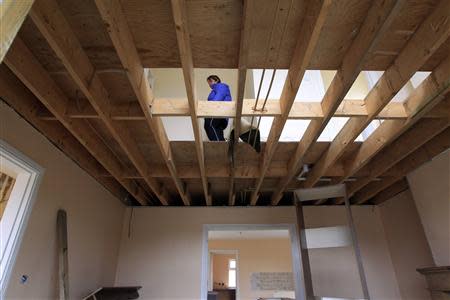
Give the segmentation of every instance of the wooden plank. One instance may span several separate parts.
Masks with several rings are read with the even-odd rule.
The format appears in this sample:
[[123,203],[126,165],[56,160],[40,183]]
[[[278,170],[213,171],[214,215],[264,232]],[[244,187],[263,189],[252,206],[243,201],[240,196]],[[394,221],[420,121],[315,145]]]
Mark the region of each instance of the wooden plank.
[[[375,156],[363,169],[368,171],[368,175],[353,182],[347,184],[349,195],[352,195],[371,182],[375,178],[379,177],[398,162],[419,148],[446,129],[449,125],[448,119],[424,119],[419,122],[413,127],[403,134],[389,146]],[[343,202],[341,201],[337,201],[337,205]]]
[[350,230],[352,242],[353,249],[357,263],[358,271],[360,279],[361,286],[363,293],[364,299],[370,300],[370,297],[365,273],[363,263],[361,252],[357,236],[357,233],[353,218],[352,211],[348,197],[345,195],[344,197],[346,210],[347,222]]
[[[247,72],[247,63],[249,48],[249,40],[251,35],[253,11],[252,5],[253,1],[251,0],[243,0],[243,13],[241,29],[240,47],[239,52],[238,75],[237,95],[235,108],[235,112],[233,115],[235,118],[235,123],[234,127],[235,133],[235,140],[238,141],[239,140],[241,120],[243,110],[245,89],[246,80]],[[214,104],[214,102],[207,101],[204,103]],[[216,102],[219,103],[227,103],[225,102]],[[201,110],[199,104],[199,112]]]
[[6,54],[23,23],[26,17],[34,2],[34,0],[2,0],[0,3],[0,63],[2,62]]
[[148,80],[148,75],[142,66],[139,56],[121,6],[118,0],[96,0],[95,2],[102,18],[106,25],[110,37],[127,75],[144,114],[147,123],[153,134],[154,138],[172,178],[178,192],[182,200],[185,205],[190,205],[191,200],[185,184],[181,181],[177,174],[177,169],[174,162],[168,138],[160,118],[151,116],[151,106],[154,99],[154,96]]
[[341,66],[337,72],[321,103],[323,117],[312,121],[308,126],[306,131],[298,145],[295,154],[291,159],[289,163],[289,175],[280,180],[278,188],[272,196],[271,201],[273,205],[277,204],[281,198],[284,190],[303,164],[303,159],[319,136],[333,115],[336,116],[342,101],[361,71],[363,66],[371,52],[382,36],[386,33],[398,11],[405,1],[375,1],[369,11],[366,20],[362,25],[358,34],[354,40],[345,56]]
[[285,124],[299,88],[305,72],[309,64],[312,57],[324,25],[331,6],[331,1],[327,0],[321,1],[309,1],[306,10],[297,44],[288,72],[287,76],[280,99],[281,116],[274,118],[270,132],[266,143],[265,152],[263,153],[261,165],[261,176],[257,180],[255,188],[251,195],[250,205],[255,205],[259,195],[259,191],[263,182],[265,174],[269,166],[276,149],[277,144]]
[[346,175],[336,182],[339,182],[353,175],[364,166],[379,152],[411,127],[424,115],[440,102],[450,89],[450,55],[413,91],[404,104],[405,107],[408,107],[409,114],[407,120],[389,120],[382,123],[369,137],[361,146],[346,168]]
[[450,8],[450,1],[445,0],[441,0],[434,10],[419,27],[390,67],[386,70],[375,86],[368,94],[365,99],[368,115],[367,117],[354,117],[349,120],[333,141],[326,153],[323,154],[321,159],[313,168],[309,174],[305,183],[305,187],[313,186],[324,173],[326,169],[332,166],[342,155],[347,148],[369,124],[414,74],[449,37],[450,33],[450,22],[447,21]]
[[202,134],[198,121],[197,105],[198,101],[196,94],[194,80],[194,73],[191,46],[186,9],[186,4],[184,0],[171,0],[173,18],[174,20],[180,57],[189,106],[190,113],[196,146],[196,152],[200,170],[205,201],[207,205],[212,205],[212,200],[209,194],[209,189],[205,169],[205,161]]
[[[188,104],[185,99],[155,99],[152,109],[153,114],[159,116],[189,116]],[[236,118],[236,112],[235,102],[218,102],[198,101],[198,117],[223,117]],[[288,119],[302,119],[306,120],[323,118],[324,113],[320,102],[294,102],[288,116]],[[241,116],[246,117],[258,116],[269,117],[277,117],[281,115],[280,101],[276,100],[268,100],[264,111],[253,109],[255,104],[255,99],[244,99]],[[367,116],[364,100],[344,100],[337,109],[334,116],[337,117]],[[401,103],[391,103],[385,109],[381,111],[377,118],[388,119],[406,118],[407,116],[405,109]]]
[[301,274],[296,275],[300,277],[300,281],[302,285],[299,290],[300,290],[301,294],[299,295],[299,299],[306,300],[315,300],[314,294],[313,287],[311,270],[309,258],[306,235],[306,228],[304,215],[303,210],[303,206],[301,201],[295,201],[296,210],[296,214],[297,224],[296,224],[299,246],[300,266]]
[[62,151],[90,175],[98,181],[117,198],[123,203],[129,193],[114,179],[102,176],[107,172],[102,166],[78,141],[74,136],[61,125],[44,121],[37,117],[37,105],[39,101],[26,87],[22,85],[20,81],[4,65],[0,67],[0,97],[33,126],[43,134],[58,148]]
[[[151,108],[152,117],[169,116],[167,117],[189,116],[189,107],[187,99],[154,98]],[[235,106],[235,102],[226,102],[198,101],[198,117],[211,118],[235,118],[237,114]],[[118,121],[126,121],[147,120],[139,103],[132,102],[121,104],[111,104],[111,119]],[[288,117],[288,119],[310,120],[323,118],[323,112],[320,102],[294,102]],[[280,116],[281,112],[278,100],[268,100],[264,111],[258,110],[253,110],[255,99],[244,99],[241,117]],[[334,114],[333,117],[344,117],[367,116],[367,112],[365,108],[365,104],[363,100],[343,100]],[[88,101],[81,99],[77,99],[77,103],[71,101],[67,108],[67,114],[72,118],[92,118],[99,119],[98,115]],[[394,102],[388,104],[380,113],[376,119],[406,119],[408,115],[403,104],[398,102]],[[441,117],[448,112],[448,107],[441,107],[434,109],[423,117],[432,118]],[[50,114],[43,113],[39,116],[43,119],[52,120],[56,119]]]
[[[206,174],[208,178],[229,178],[230,174],[230,170],[226,161],[221,161],[223,162],[211,163],[206,166]],[[260,177],[260,168],[256,165],[239,164],[235,166],[235,179],[254,179]],[[196,162],[189,164],[180,164],[177,166],[178,172],[178,176],[182,179],[201,179],[201,177],[198,166]],[[285,176],[287,172],[286,162],[282,161],[278,163],[272,163],[267,172],[266,178],[276,178]],[[152,166],[152,171],[151,176],[157,178],[163,178],[170,177],[170,173],[164,165],[160,165],[158,166]],[[338,177],[344,175],[344,170],[342,165],[337,165],[332,169],[330,169],[326,175],[329,177]],[[128,179],[143,179],[140,174],[133,172],[125,172],[122,177]],[[368,172],[364,172],[360,177],[368,176]]]
[[128,156],[132,163],[141,174],[148,185],[163,205],[168,205],[168,192],[155,179],[149,176],[151,172],[145,159],[137,144],[127,129],[119,123],[113,121],[109,114],[110,107],[109,95],[90,61],[88,57],[61,11],[57,3],[53,0],[43,0],[35,3],[30,12],[30,17],[65,66],[74,81],[87,98],[96,111],[111,134]]
[[58,286],[59,300],[64,300],[69,299],[69,277],[68,253],[67,218],[67,214],[65,210],[60,209],[57,213],[57,230],[58,252]]
[[[388,170],[397,175],[384,178],[383,180],[371,183],[356,193],[352,198],[352,203],[359,204],[363,204],[379,193],[407,175],[407,174],[423,164],[429,161],[444,151],[448,150],[450,147],[450,128],[447,129],[436,136],[421,147],[403,159]],[[392,172],[394,168],[395,172]]]
[[[237,68],[238,62],[240,11],[242,1],[230,0],[222,0],[218,6],[216,1],[188,1],[189,10],[188,14],[196,26],[191,38],[194,48],[194,57],[195,67],[202,68]],[[175,35],[170,17],[170,5],[165,1],[127,0],[123,5],[145,67],[166,68],[180,68],[180,63],[177,55]],[[333,11],[333,15],[327,23],[327,31],[321,39],[319,45],[319,54],[311,62],[309,69],[335,70],[339,68],[346,50],[350,44],[349,40],[354,29],[363,21],[368,7],[372,1],[350,1],[341,4],[339,0]],[[397,54],[404,45],[404,41],[414,31],[436,2],[428,0],[421,1],[411,1],[399,16],[398,20],[391,29],[391,33],[382,43],[387,46],[374,51],[365,66],[364,70],[385,70],[389,65],[393,54]],[[301,24],[298,17],[289,22],[289,34],[280,47],[282,58],[277,62],[271,59],[265,66],[264,47],[268,44],[267,39],[261,38],[252,40],[250,49],[252,53],[248,64],[250,68],[272,68],[287,69],[295,47],[295,43]],[[254,34],[269,36],[271,16],[266,11],[274,11],[277,1],[260,1],[255,11],[259,17],[261,26]],[[293,1],[296,5],[296,16],[300,15],[304,7],[304,1]],[[432,65],[433,61],[438,61],[443,58],[442,54],[435,57],[425,66]],[[218,36],[223,37],[213,43],[209,43]],[[224,13],[227,17],[220,18]],[[220,53],[220,60],[216,57]]]
[[[239,51],[238,74],[237,96],[235,108],[234,131],[234,143],[231,149],[230,177],[229,186],[229,195],[228,204],[233,207],[235,200],[235,187],[234,183],[235,173],[235,167],[236,145],[239,141],[241,122],[244,100],[245,88],[247,73],[247,61],[249,49],[249,40],[251,35],[252,23],[252,12],[254,12],[252,5],[253,0],[243,0],[243,12],[241,28],[240,45]],[[207,101],[206,103],[216,103]],[[226,103],[224,102],[216,102],[219,103]]]
[[308,201],[313,200],[326,199],[340,197],[345,197],[346,193],[346,187],[342,183],[337,185],[332,185],[320,187],[311,188],[303,189],[299,189],[294,192],[296,197],[300,201]]
[[91,129],[88,124],[81,120],[74,120],[67,117],[64,112],[68,99],[33,55],[20,38],[16,37],[15,42],[11,45],[11,49],[5,57],[4,62],[13,72],[33,93],[58,119],[97,160],[119,181],[130,194],[134,196],[139,203],[143,205],[148,205],[147,194],[142,188],[121,178],[123,171],[123,167],[112,152],[96,134]]

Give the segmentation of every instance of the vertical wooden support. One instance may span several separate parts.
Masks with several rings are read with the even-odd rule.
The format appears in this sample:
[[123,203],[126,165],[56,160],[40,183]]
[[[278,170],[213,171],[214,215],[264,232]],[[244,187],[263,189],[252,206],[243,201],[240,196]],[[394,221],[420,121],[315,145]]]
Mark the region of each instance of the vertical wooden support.
[[[347,196],[346,187],[343,183],[336,185],[321,187],[296,190],[294,193],[297,218],[297,225],[299,236],[301,262],[303,273],[301,278],[306,292],[306,299],[314,299],[313,294],[311,276],[308,253],[306,242],[305,229],[302,205],[302,201],[306,201],[341,197],[345,199],[346,212],[349,229],[351,234],[352,244],[357,262],[359,275],[364,297],[364,299],[370,299],[364,270],[359,246],[352,214],[350,204]],[[313,298],[308,298],[310,296]]]
[[69,299],[68,271],[68,253],[67,230],[67,215],[65,211],[60,209],[57,215],[57,228],[58,250],[58,256],[59,264],[58,262],[59,298],[60,300],[64,300]]
[[306,240],[305,225],[303,212],[303,208],[301,202],[294,193],[295,200],[297,223],[297,229],[299,245],[300,271],[300,282],[302,283],[300,289],[300,295],[296,295],[296,300],[314,300],[314,295],[312,281],[311,270],[309,262],[309,258]]
[[360,249],[357,237],[356,231],[350,205],[349,200],[346,192],[344,197],[345,201],[345,204],[348,223],[351,235],[353,248],[357,262],[358,270],[361,283],[362,291],[363,291],[364,299],[370,299],[368,288],[363,265],[362,260]]
[[195,88],[194,67],[187,16],[187,5],[185,0],[171,0],[172,12],[174,20],[180,57],[188,101],[196,148],[197,158],[199,165],[203,189],[206,205],[212,205],[212,197],[210,194],[210,189],[207,178],[206,173],[205,159],[202,132],[199,123],[197,109],[198,111],[198,100]]

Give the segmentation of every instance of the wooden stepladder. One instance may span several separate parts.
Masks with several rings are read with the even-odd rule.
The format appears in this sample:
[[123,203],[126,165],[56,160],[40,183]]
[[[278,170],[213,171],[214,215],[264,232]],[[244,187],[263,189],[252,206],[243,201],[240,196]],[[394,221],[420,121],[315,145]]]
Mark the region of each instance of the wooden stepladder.
[[59,292],[59,300],[65,300],[69,299],[68,271],[68,251],[67,228],[67,214],[65,210],[59,209],[57,216],[57,229],[58,251],[58,278],[59,282],[58,286]]
[[329,186],[305,189],[299,189],[294,192],[297,218],[297,230],[299,235],[301,266],[301,275],[302,289],[304,290],[304,294],[297,296],[297,299],[302,300],[312,300],[314,299],[310,266],[305,231],[305,226],[302,203],[304,201],[316,200],[332,198],[344,198],[348,225],[351,237],[353,249],[357,263],[361,286],[363,291],[364,299],[370,300],[368,288],[358,241],[349,200],[347,196],[346,186],[343,184]]

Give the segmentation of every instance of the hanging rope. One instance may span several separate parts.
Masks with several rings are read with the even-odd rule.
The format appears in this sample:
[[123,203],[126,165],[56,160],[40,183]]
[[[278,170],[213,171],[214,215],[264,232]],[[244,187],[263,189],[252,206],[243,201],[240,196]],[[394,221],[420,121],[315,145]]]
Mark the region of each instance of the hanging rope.
[[[266,69],[263,69],[261,77],[259,84],[258,90],[254,107],[253,108],[254,111],[257,111],[257,105],[259,101],[260,91],[261,93],[262,84],[263,82]],[[254,119],[254,115],[253,115],[250,123],[252,127]]]
[[[277,69],[274,69],[272,75],[269,85],[269,87],[264,101],[261,110],[264,111],[269,95],[272,87],[275,76]],[[259,129],[262,117],[260,116],[258,120],[257,126],[255,131],[254,138],[252,145],[254,147],[255,147],[257,138],[257,133]]]
[[[257,106],[259,98],[260,91],[263,79],[265,73],[265,69],[263,69],[263,73],[261,77],[260,86],[259,86],[257,98],[253,110],[264,111],[273,83],[277,69],[278,68],[274,68],[266,96],[261,109],[257,109]],[[278,47],[277,55],[275,61],[277,63],[279,59],[281,43],[284,37],[288,23],[290,13],[291,13],[293,1],[291,1],[287,18],[286,17],[282,35]],[[256,143],[257,138],[257,134],[259,130],[262,116],[260,116],[255,130],[254,131],[253,143],[252,144],[254,148]],[[268,54],[268,48],[266,54],[266,64],[267,66]],[[251,126],[253,125],[254,117],[253,115],[251,121]],[[271,36],[269,42],[272,38],[273,30],[272,26]],[[250,133],[249,142],[252,137]],[[280,3],[278,1],[278,6]]]

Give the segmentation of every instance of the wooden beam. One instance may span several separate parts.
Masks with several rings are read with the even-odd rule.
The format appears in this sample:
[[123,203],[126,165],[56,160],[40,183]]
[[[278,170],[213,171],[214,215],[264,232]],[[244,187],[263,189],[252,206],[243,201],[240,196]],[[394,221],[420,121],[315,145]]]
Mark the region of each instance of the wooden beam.
[[111,151],[97,135],[93,132],[88,124],[83,120],[75,120],[71,119],[65,115],[65,110],[68,100],[64,94],[19,37],[16,38],[4,60],[6,64],[13,72],[33,93],[42,103],[45,107],[53,113],[64,126],[89,152],[94,157],[99,161],[108,172],[112,174],[117,181],[121,183],[123,187],[143,205],[147,205],[148,201],[147,193],[140,187],[122,178],[124,170],[122,165]]
[[298,245],[298,262],[300,265],[300,274],[296,274],[299,278],[301,286],[296,289],[300,291],[297,299],[307,300],[311,300],[315,299],[314,294],[312,278],[310,262],[308,249],[306,235],[306,227],[304,214],[303,210],[303,206],[301,201],[295,201],[296,213],[296,229]]
[[[227,161],[224,160],[216,163],[211,163],[206,166],[206,174],[208,178],[229,178],[230,174]],[[244,163],[235,166],[235,179],[254,179],[260,177],[260,168],[256,165],[249,165]],[[195,162],[189,164],[181,164],[177,165],[178,175],[181,179],[201,179],[201,177],[197,163]],[[267,172],[266,177],[270,179],[284,177],[287,173],[286,161],[277,162],[273,161]],[[152,171],[151,176],[157,178],[167,178],[171,176],[165,165],[152,166]],[[343,164],[337,164],[327,172],[326,177],[339,177],[343,176],[344,172]],[[142,179],[142,176],[135,172],[125,172],[123,175],[124,178],[133,179]],[[364,169],[357,173],[358,177],[348,179],[348,181],[353,181],[357,178],[364,178],[370,175],[370,172]],[[375,180],[376,178],[371,179]]]
[[375,86],[368,94],[365,99],[368,115],[367,117],[358,117],[350,118],[319,161],[309,173],[304,187],[309,187],[314,186],[327,169],[333,165],[342,155],[348,147],[388,103],[414,74],[432,55],[448,38],[450,34],[450,22],[448,22],[448,11],[450,11],[450,1],[445,0],[441,0],[434,10],[419,27],[390,67],[384,73]]
[[[189,107],[187,99],[169,99],[155,98],[151,107],[151,113],[153,117],[158,117],[165,116],[169,117],[190,116],[189,111]],[[213,118],[235,118],[237,113],[235,106],[235,102],[226,102],[198,101],[198,117]],[[145,121],[146,118],[139,103],[135,102],[130,102],[119,104],[111,104],[111,119],[118,121]],[[301,119],[305,120],[320,119],[324,116],[320,102],[294,102],[288,117],[288,119]],[[252,108],[255,102],[255,99],[244,99],[241,117],[280,116],[281,112],[278,100],[268,100],[265,111],[254,111]],[[348,117],[367,116],[368,114],[365,108],[365,104],[363,100],[343,100],[334,114],[333,117]],[[67,114],[72,118],[100,118],[96,112],[86,99],[78,99],[70,102],[67,108]],[[406,119],[408,115],[403,104],[398,102],[394,102],[388,104],[380,113],[376,119]],[[423,117],[429,118],[442,118],[448,111],[448,106],[438,106]],[[42,119],[53,120],[56,119],[50,114],[44,112],[40,116]]]
[[409,185],[407,180],[405,176],[403,178],[393,184],[381,192],[376,195],[372,200],[372,203],[377,205],[389,200],[390,199],[403,192],[409,189]]
[[69,270],[68,247],[68,239],[67,218],[67,214],[65,210],[59,209],[57,213],[56,231],[57,231],[58,255],[58,288],[59,300],[69,300]]
[[128,193],[115,179],[102,176],[103,173],[107,172],[102,166],[62,125],[58,124],[45,122],[37,117],[38,105],[39,101],[11,72],[4,64],[0,68],[0,97],[18,113],[40,132],[54,145],[67,155],[77,164],[121,201],[125,203]]
[[351,235],[353,250],[357,263],[359,276],[364,299],[371,299],[369,293],[365,272],[363,264],[359,242],[357,236],[356,225],[355,227],[352,211],[348,197],[344,195],[346,211],[348,225]]
[[[434,137],[439,134],[449,126],[449,119],[443,119],[437,120],[429,119],[425,119],[420,121],[414,126],[403,134],[389,146],[375,156],[362,170],[366,170],[367,176],[356,181],[347,184],[347,188],[349,195],[352,195],[371,182],[375,178],[382,176],[384,173],[401,160],[422,146]],[[338,200],[336,203],[337,205],[343,202]]]
[[261,176],[257,179],[255,189],[251,195],[250,205],[255,205],[259,196],[259,191],[263,182],[266,173],[276,149],[277,144],[289,114],[304,75],[312,57],[330,9],[332,1],[326,0],[321,1],[308,1],[307,6],[296,47],[292,59],[280,99],[281,116],[274,118],[263,155],[261,165]]
[[204,154],[202,132],[198,123],[198,116],[197,109],[198,103],[195,89],[194,78],[194,70],[188,24],[186,8],[186,4],[184,0],[171,0],[173,17],[177,36],[178,46],[186,89],[189,106],[189,110],[193,129],[196,146],[196,150],[200,171],[206,205],[212,205],[212,200],[209,191],[208,183],[205,170],[205,159]]
[[[243,0],[243,9],[241,29],[239,54],[238,71],[238,76],[237,95],[235,108],[234,131],[234,143],[231,149],[231,155],[230,172],[229,195],[228,204],[233,207],[235,200],[235,187],[234,183],[235,175],[235,167],[236,145],[239,141],[241,122],[244,100],[245,88],[247,73],[247,61],[249,49],[249,42],[251,34],[252,24],[252,13],[254,10],[252,7],[253,0]],[[215,102],[206,101],[206,103],[214,104]],[[219,103],[227,103],[225,102],[216,102]]]
[[6,54],[12,43],[23,23],[26,17],[34,2],[34,0],[2,0],[0,3],[0,63],[2,62]]
[[[298,145],[295,154],[289,162],[289,174],[279,182],[279,186],[272,196],[271,201],[273,205],[277,204],[281,198],[284,190],[292,179],[303,165],[303,159],[328,123],[330,119],[340,111],[339,107],[342,106],[342,101],[361,71],[362,67],[373,49],[380,39],[387,31],[401,6],[403,5],[404,1],[383,1],[375,1],[369,11],[365,21],[361,26],[360,30],[350,47],[344,58],[341,66],[338,70],[322,101],[321,106],[323,116],[310,122],[305,133]],[[365,104],[360,107],[365,107]]]
[[149,175],[151,171],[140,149],[128,130],[121,124],[113,121],[109,114],[110,106],[110,101],[108,93],[95,70],[88,57],[64,16],[55,0],[43,0],[35,3],[30,12],[30,17],[56,54],[59,57],[74,81],[92,105],[111,134],[128,156],[132,163],[143,177],[145,181],[163,205],[168,205],[168,193],[156,180]]
[[190,205],[191,201],[190,196],[185,184],[180,179],[177,174],[177,169],[173,159],[169,141],[162,122],[159,117],[153,117],[151,113],[151,106],[154,99],[154,95],[149,83],[147,73],[143,67],[121,6],[118,0],[96,0],[95,2],[119,57],[128,77],[145,117],[145,120],[152,132],[156,143],[166,164],[176,188],[182,200],[185,205]]
[[113,178],[108,178],[100,175],[107,172],[102,166],[62,125],[46,122],[37,117],[37,113],[39,100],[17,79],[4,64],[0,68],[0,98],[13,108],[16,112],[24,118],[34,127],[45,136],[49,141],[63,152],[91,176],[94,178],[123,203],[129,193]]
[[398,175],[385,178],[381,181],[371,183],[356,193],[352,198],[352,203],[359,204],[363,204],[379,193],[399,180],[418,167],[434,158],[436,156],[450,148],[450,128],[447,129],[429,141],[424,145],[403,159],[391,168],[389,169],[395,169],[395,171]]
[[[409,114],[407,120],[388,120],[382,123],[369,137],[362,145],[349,163],[344,176],[335,182],[338,183],[354,174],[363,167],[379,152],[411,127],[424,115],[440,102],[450,89],[450,55],[413,91],[404,104],[405,107],[408,107]],[[422,140],[415,145],[419,145],[426,141]],[[351,196],[353,191],[348,194]],[[417,148],[413,146],[413,149]]]

